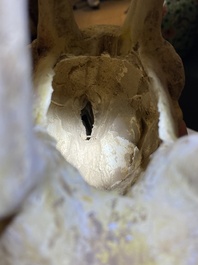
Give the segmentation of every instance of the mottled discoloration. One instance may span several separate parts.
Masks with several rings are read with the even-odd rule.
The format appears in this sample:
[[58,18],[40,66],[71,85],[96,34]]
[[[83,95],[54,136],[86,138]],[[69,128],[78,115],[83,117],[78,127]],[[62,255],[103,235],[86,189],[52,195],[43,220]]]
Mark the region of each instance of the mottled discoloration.
[[[141,163],[141,156],[143,155],[145,163],[151,153],[158,147],[159,139],[156,133],[156,141],[151,145],[147,145],[147,149],[142,143],[147,140],[148,135],[141,125],[143,119],[146,128],[156,127],[153,131],[157,132],[157,126],[158,114],[157,107],[152,99],[152,93],[149,88],[149,82],[147,82],[143,91],[140,86],[143,74],[136,63],[137,59],[135,54],[131,54],[129,58],[122,59],[122,57],[112,58],[108,55],[103,55],[94,57],[90,56],[83,56],[66,58],[61,60],[55,67],[55,75],[53,81],[53,86],[54,90],[52,98],[52,102],[48,114],[48,130],[57,140],[57,146],[68,162],[77,168],[89,184],[101,189],[113,189],[122,181],[127,180],[125,185],[120,192],[124,191],[125,187],[131,183],[135,179],[139,173],[137,170]],[[80,112],[86,105],[90,101],[93,113],[94,121],[92,131],[88,142],[87,140],[86,131],[82,122]]]
[[[93,28],[82,33],[76,26],[68,1],[41,0],[40,5],[41,10],[37,42],[33,44],[35,66],[34,71],[35,99],[33,112],[36,125],[34,129],[31,121],[31,105],[22,98],[30,92],[30,79],[23,74],[18,75],[18,64],[12,63],[13,76],[10,83],[8,71],[11,64],[4,64],[4,59],[8,59],[8,54],[0,60],[0,94],[0,126],[1,157],[0,162],[0,225],[1,230],[0,237],[0,265],[30,264],[45,265],[105,265],[131,265],[198,265],[198,213],[197,180],[198,164],[196,160],[198,152],[198,136],[190,136],[176,139],[175,120],[179,122],[181,118],[177,101],[183,84],[183,70],[180,60],[172,48],[161,38],[160,29],[162,0],[133,0],[125,23],[122,28],[107,27]],[[58,122],[61,126],[54,129],[74,130],[73,136],[77,136],[79,128],[85,129],[78,123],[81,107],[84,108],[85,100],[89,99],[93,108],[95,124],[92,129],[94,137],[104,141],[110,135],[107,145],[109,153],[116,158],[113,162],[107,157],[104,166],[116,162],[134,164],[134,172],[139,178],[131,188],[131,171],[116,165],[108,167],[118,175],[106,175],[107,179],[103,178],[104,184],[108,191],[97,190],[86,184],[78,171],[69,164],[56,148],[56,143],[43,128],[46,123],[46,114],[51,101],[52,84],[55,90],[52,100],[56,101],[57,108],[50,108],[48,115],[52,114],[53,118],[57,118],[59,111],[73,100],[75,104],[60,116]],[[128,136],[130,152],[121,154],[117,150]],[[76,147],[74,159],[82,159],[82,150],[87,150],[75,140]],[[95,153],[84,152],[87,159],[83,161],[88,169]],[[6,8],[10,2],[6,0],[0,3],[0,12],[13,11]],[[15,9],[7,18],[11,15],[17,20],[26,15],[23,11],[19,17]],[[65,117],[73,119],[75,113],[77,118],[76,125],[72,127]],[[98,169],[102,172],[107,169],[96,163],[92,170]],[[158,146],[159,137],[163,142],[154,155],[149,156]],[[10,151],[19,138],[19,149]],[[0,57],[3,53],[5,44],[2,40],[0,47]],[[59,28],[67,21],[71,22],[69,28]],[[125,191],[125,196],[118,195],[112,188],[121,192]],[[84,143],[93,145],[92,137],[88,142],[84,136]],[[23,8],[23,3],[19,0],[16,7]],[[8,40],[12,40],[10,31],[2,31],[8,34]],[[109,188],[106,181],[110,179],[113,185]],[[19,66],[30,66],[21,60]],[[60,18],[56,13],[63,7]],[[128,174],[126,180],[119,172]],[[96,129],[97,125],[101,132],[101,136]],[[12,115],[16,110],[17,119]],[[142,167],[146,170],[140,174]],[[175,70],[172,75],[170,69]]]
[[[134,183],[140,173],[147,166],[149,156],[158,148],[160,142],[158,132],[158,113],[159,107],[157,103],[161,94],[157,86],[159,82],[154,84],[149,69],[153,69],[163,87],[162,93],[167,94],[167,99],[161,103],[162,108],[174,108],[169,116],[170,124],[175,122],[171,120],[181,120],[181,112],[177,103],[184,81],[182,64],[172,47],[168,46],[161,37],[160,32],[161,9],[159,4],[153,10],[150,6],[142,12],[141,16],[145,15],[142,31],[133,46],[134,36],[127,32],[129,24],[124,24],[123,28],[112,26],[96,26],[84,30],[79,45],[80,55],[76,52],[75,48],[71,48],[70,53],[60,57],[54,69],[52,102],[48,112],[48,132],[57,139],[57,146],[67,161],[77,168],[88,183],[96,188],[109,190],[118,188],[120,193],[124,193],[127,187]],[[87,101],[91,104],[94,120],[92,126],[91,135],[87,135],[79,113],[85,106]],[[136,18],[129,10],[130,23],[137,23]],[[170,129],[169,135],[176,134],[176,130]],[[131,3],[131,10],[135,4]],[[148,27],[154,31],[147,31]],[[128,38],[126,41],[125,30]],[[130,45],[124,51],[126,45]],[[124,161],[124,157],[129,158]]]

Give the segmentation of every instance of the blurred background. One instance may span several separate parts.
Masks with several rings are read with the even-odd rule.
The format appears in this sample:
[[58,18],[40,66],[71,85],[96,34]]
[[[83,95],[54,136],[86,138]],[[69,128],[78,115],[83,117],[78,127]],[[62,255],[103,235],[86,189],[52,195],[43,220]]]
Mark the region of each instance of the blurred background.
[[[186,79],[185,86],[180,99],[180,105],[182,109],[185,121],[188,127],[194,130],[198,131],[198,0],[165,0],[163,14],[162,31],[164,38],[168,40],[174,47],[182,59],[184,64]],[[96,24],[106,24],[121,25],[125,18],[130,2],[130,0],[70,0],[73,7],[75,19],[80,28],[84,28]],[[30,22],[31,38],[32,40],[36,38],[36,27],[38,19],[38,0],[29,0],[29,8]]]

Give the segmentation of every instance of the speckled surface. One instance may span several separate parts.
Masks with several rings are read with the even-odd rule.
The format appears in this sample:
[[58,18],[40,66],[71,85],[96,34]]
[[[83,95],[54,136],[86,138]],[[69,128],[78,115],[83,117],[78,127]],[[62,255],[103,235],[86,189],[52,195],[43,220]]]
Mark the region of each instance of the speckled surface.
[[[24,101],[22,96],[27,95],[31,82],[28,74],[15,75],[19,67],[12,59],[12,75],[11,82],[6,83],[10,72],[2,71],[10,60],[10,53],[5,53],[9,59],[5,63],[1,59],[0,92],[1,96],[0,128],[6,129],[1,138],[1,152],[0,169],[7,167],[5,171],[0,174],[0,179],[7,180],[11,168],[16,177],[27,176],[26,170],[17,171],[22,168],[29,169],[31,179],[35,179],[37,170],[41,168],[41,176],[42,182],[35,186],[24,200],[19,202],[20,207],[15,207],[17,197],[15,192],[10,194],[12,209],[0,218],[0,229],[2,220],[4,230],[0,235],[0,265],[7,265],[106,265],[198,265],[198,211],[198,180],[197,176],[198,168],[197,158],[198,150],[198,135],[182,137],[169,144],[166,140],[153,156],[145,173],[128,192],[125,196],[120,196],[115,193],[98,191],[87,185],[77,171],[69,165],[56,149],[54,141],[37,124],[37,131],[32,128],[32,124],[23,124],[32,119],[19,114],[20,119],[16,120],[17,111],[30,114],[32,104],[27,104],[27,96]],[[169,121],[162,123],[164,119],[170,116],[163,115],[169,112],[167,101],[161,99],[165,94],[159,86],[173,80],[168,87],[171,96],[177,99],[178,93],[171,93],[171,84],[174,89],[179,83],[183,84],[183,78],[177,72],[182,63],[176,64],[177,58],[169,44],[162,41],[159,46],[155,46],[159,38],[151,38],[152,34],[145,36],[146,29],[140,36],[134,41],[134,52],[138,52],[143,64],[138,67],[144,69],[144,78],[148,79],[158,98],[158,107],[160,114],[159,131],[170,131]],[[60,37],[60,32],[48,30],[53,36],[48,35],[45,50],[41,44],[46,44],[39,39],[37,52],[40,60],[34,80],[41,99],[37,107],[42,109],[37,112],[44,115],[47,98],[51,92],[45,93],[51,87],[53,58],[59,56],[62,46],[62,42],[53,49],[49,55],[47,48],[51,37]],[[143,21],[150,22],[141,25],[149,26],[151,33],[159,13],[144,9],[150,5],[155,6],[154,11],[157,5],[162,6],[162,0],[137,0],[141,13],[143,7]],[[54,2],[58,5],[67,3],[66,1],[42,0],[43,6],[54,10]],[[16,188],[20,194],[27,186],[23,181]],[[16,16],[16,21],[23,16],[15,8],[11,15]],[[33,144],[36,152],[26,156],[32,150],[31,145],[26,148],[26,142]],[[0,210],[5,205],[2,199],[3,192],[0,192]],[[4,1],[4,5],[0,4],[0,9],[4,14],[4,9],[9,1]],[[22,57],[17,60],[23,66],[22,56],[24,53],[22,49],[22,53],[14,53]],[[4,54],[1,49],[6,43],[2,41],[0,48],[0,55]],[[5,192],[6,180],[0,187]],[[11,115],[7,105],[11,108],[15,115]],[[154,79],[154,69],[159,77]],[[8,35],[12,32],[3,27]],[[33,136],[28,139],[26,131]],[[19,31],[15,30],[15,34],[20,37]],[[145,38],[151,41],[145,45]],[[21,149],[17,148],[16,142],[20,144]],[[159,78],[164,75],[165,82]],[[129,29],[125,23],[125,32]],[[127,52],[127,43],[123,46]],[[17,105],[19,97],[22,103]],[[55,18],[52,13],[48,18]],[[121,40],[126,40],[126,33]],[[17,97],[12,97],[17,90]],[[17,7],[24,2],[19,1]],[[21,83],[13,82],[21,79]],[[34,169],[27,165],[35,165]],[[66,48],[70,45],[76,42],[70,42]],[[46,164],[43,168],[40,162]],[[12,185],[7,185],[8,191]],[[167,59],[173,60],[168,64]],[[15,129],[20,128],[21,133]],[[129,12],[134,13],[132,8]],[[47,27],[47,22],[43,21]]]
[[197,33],[198,29],[197,30],[198,24],[198,4],[197,0],[164,0],[164,7],[163,11],[164,15],[162,23],[162,33],[165,39],[167,39],[174,46],[181,57],[184,57],[194,45],[195,37]]

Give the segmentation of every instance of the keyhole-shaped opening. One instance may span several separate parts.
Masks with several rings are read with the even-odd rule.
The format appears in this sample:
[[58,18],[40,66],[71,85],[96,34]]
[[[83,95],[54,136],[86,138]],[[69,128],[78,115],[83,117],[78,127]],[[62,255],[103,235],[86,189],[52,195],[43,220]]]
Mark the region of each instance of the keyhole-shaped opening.
[[88,101],[85,106],[81,111],[81,117],[83,125],[85,126],[86,132],[87,137],[86,140],[90,140],[93,126],[94,122],[94,117],[92,107],[92,105],[90,101]]

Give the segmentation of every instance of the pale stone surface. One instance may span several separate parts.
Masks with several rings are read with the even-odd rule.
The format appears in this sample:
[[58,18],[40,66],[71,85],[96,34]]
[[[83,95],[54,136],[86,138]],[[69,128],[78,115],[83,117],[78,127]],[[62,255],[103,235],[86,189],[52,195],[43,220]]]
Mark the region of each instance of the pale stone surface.
[[[65,25],[58,22],[51,32],[47,30],[46,40],[41,38],[42,30],[52,27],[56,16],[49,16],[54,7],[55,12],[67,12],[67,1],[54,2],[42,0],[40,4],[41,10],[46,11],[51,24],[43,21],[37,42],[33,43],[34,63],[34,83],[35,87],[33,112],[36,125],[32,125],[31,109],[30,80],[28,73],[17,76],[20,67],[13,62],[13,81],[15,77],[20,84],[12,82],[7,78],[10,68],[0,59],[0,70],[7,75],[0,75],[0,109],[0,124],[5,133],[0,134],[1,151],[0,168],[7,169],[0,172],[1,191],[0,196],[0,265],[74,265],[78,264],[87,265],[119,265],[123,264],[144,265],[198,265],[198,233],[197,228],[198,216],[197,212],[198,202],[197,192],[198,186],[197,179],[198,165],[196,159],[198,152],[198,135],[193,135],[176,139],[177,122],[181,119],[177,103],[183,80],[181,62],[170,46],[161,39],[156,37],[154,42],[144,44],[145,40],[149,41],[149,27],[145,31],[141,28],[148,17],[157,18],[163,1],[149,0],[142,5],[142,1],[133,1],[129,13],[130,19],[132,10],[136,8],[137,16],[133,23],[140,24],[140,32],[136,27],[132,30],[134,38],[140,38],[139,53],[131,52],[132,58],[139,58],[137,65],[125,57],[132,42],[132,36],[122,45],[123,58],[97,54],[89,62],[90,55],[81,54],[81,61],[92,63],[99,68],[101,60],[103,66],[112,65],[111,70],[116,69],[115,84],[120,84],[117,91],[123,101],[123,109],[117,103],[116,96],[111,89],[103,91],[103,80],[99,83],[104,94],[103,101],[104,106],[111,104],[122,114],[120,119],[109,122],[117,130],[119,142],[128,144],[127,140],[136,143],[142,136],[138,121],[147,107],[154,105],[153,113],[159,112],[159,136],[163,142],[157,151],[151,156],[148,167],[125,196],[118,195],[115,191],[99,191],[86,184],[77,170],[67,163],[56,147],[56,141],[51,138],[43,127],[46,126],[46,115],[50,103],[52,90],[52,81],[57,84],[59,78],[65,83],[64,76],[58,77],[59,70],[69,71],[65,62],[75,65],[78,60],[76,56],[79,50],[78,41],[73,41],[73,49],[76,53],[68,58],[64,56],[71,47],[71,35],[69,44],[65,45],[65,35],[78,33],[74,36],[82,36],[78,29],[74,30],[75,23],[70,25],[72,30],[58,31],[58,25]],[[154,135],[158,134],[156,130],[157,114],[153,126],[148,127],[141,144],[143,155],[149,156]],[[16,2],[20,13],[10,13],[11,9],[5,9],[10,1],[0,1],[0,9],[13,19],[9,25],[13,25],[18,17],[25,19],[24,9],[25,1]],[[67,90],[60,96],[57,88],[52,99],[56,104],[64,105],[68,113],[67,103],[74,98],[69,78]],[[89,96],[94,96],[93,105],[95,109],[102,105],[97,104],[96,90],[91,85]],[[136,77],[130,82],[134,87],[130,90],[124,77],[133,73]],[[71,116],[83,106],[83,101],[77,100]],[[13,146],[19,140],[19,152],[10,152],[9,146]],[[68,130],[74,130],[64,118],[59,122]],[[20,66],[29,71],[28,61],[23,57]],[[78,88],[85,83],[83,74],[81,82],[77,84],[75,92],[80,99]],[[123,27],[125,34],[120,38],[124,41],[129,30],[127,22]],[[15,42],[23,52],[25,44],[25,40],[21,43]],[[125,123],[126,131],[120,131],[119,122]],[[108,151],[116,145],[112,140],[112,145],[108,142]],[[82,46],[89,48],[88,37]],[[142,75],[144,85],[137,86]],[[128,122],[135,127],[129,132]],[[21,183],[20,178],[24,179],[31,185]],[[19,195],[19,199],[12,191],[13,187]],[[133,98],[133,104],[129,105],[129,97]],[[9,204],[5,203],[5,196],[9,197]],[[127,114],[132,111],[132,122]],[[100,121],[100,111],[98,111],[98,118],[94,121]],[[8,52],[4,60],[9,62]],[[158,12],[149,12],[158,7]],[[53,42],[55,36],[60,42]],[[83,72],[83,67],[79,69],[79,74]],[[59,126],[56,133],[62,132]],[[108,117],[105,107],[104,116]],[[170,54],[171,63],[167,63]],[[137,99],[141,95],[141,104]],[[120,156],[121,164],[125,160]],[[19,58],[24,53],[18,52]],[[107,89],[111,83],[106,82]],[[95,45],[99,42],[95,37]],[[103,76],[102,69],[98,72]],[[51,47],[44,46],[53,43]],[[78,66],[72,70],[78,71]],[[16,85],[18,93],[14,91]],[[26,168],[26,163],[31,166]],[[143,15],[143,21],[139,18]],[[25,36],[25,28],[22,32]],[[178,110],[174,117],[175,110]]]
[[[198,136],[190,136],[181,138],[173,147],[161,147],[154,156],[145,176],[136,185],[129,195],[124,197],[105,192],[99,192],[87,186],[75,170],[68,166],[64,160],[55,150],[50,154],[52,159],[50,166],[54,176],[35,191],[24,204],[23,211],[17,216],[1,238],[0,256],[2,265],[13,264],[53,264],[67,265],[78,264],[108,264],[112,265],[129,264],[155,264],[166,265],[171,264],[196,265],[198,261],[197,249],[198,245],[197,228],[198,215],[196,210],[198,205],[196,172],[198,168],[194,158],[198,151]],[[184,165],[188,161],[189,169]],[[156,165],[160,166],[156,171]]]
[[[123,27],[111,26],[95,26],[81,31],[77,28],[70,35],[74,43],[68,43],[65,36],[65,48],[51,46],[52,50],[56,47],[56,52],[63,50],[57,58],[55,65],[52,85],[54,90],[52,97],[52,102],[48,112],[47,130],[57,141],[57,146],[67,161],[77,168],[85,180],[91,185],[100,189],[119,189],[121,193],[136,180],[142,170],[146,167],[149,157],[158,147],[161,139],[171,142],[176,139],[177,123],[183,118],[177,101],[183,87],[184,75],[181,61],[171,46],[161,38],[160,27],[162,7],[160,1],[156,6],[150,0],[142,9],[139,2],[132,4]],[[159,136],[158,134],[158,110],[161,114]],[[56,39],[57,32],[52,38]],[[64,42],[63,36],[60,43]],[[84,116],[86,121],[82,120]]]
[[[82,56],[63,59],[56,65],[53,83],[54,91],[52,99],[52,103],[48,113],[48,132],[57,139],[57,147],[65,157],[67,161],[77,168],[88,183],[98,188],[111,189],[120,185],[120,182],[126,181],[128,185],[132,182],[139,172],[142,156],[146,160],[151,152],[157,148],[159,143],[157,132],[158,132],[158,115],[157,108],[153,99],[155,97],[149,91],[149,82],[143,81],[142,73],[135,64],[137,60],[136,55],[131,55],[129,59],[113,58],[109,56],[103,55],[99,57]],[[91,111],[93,111],[93,128],[91,128],[91,136],[87,135],[85,127],[82,121],[82,112],[87,104],[91,104]],[[148,141],[147,137],[151,134],[145,132],[151,128],[154,140],[151,144],[147,144],[147,150],[141,147],[143,141]],[[91,114],[87,113],[84,115],[89,118]]]

